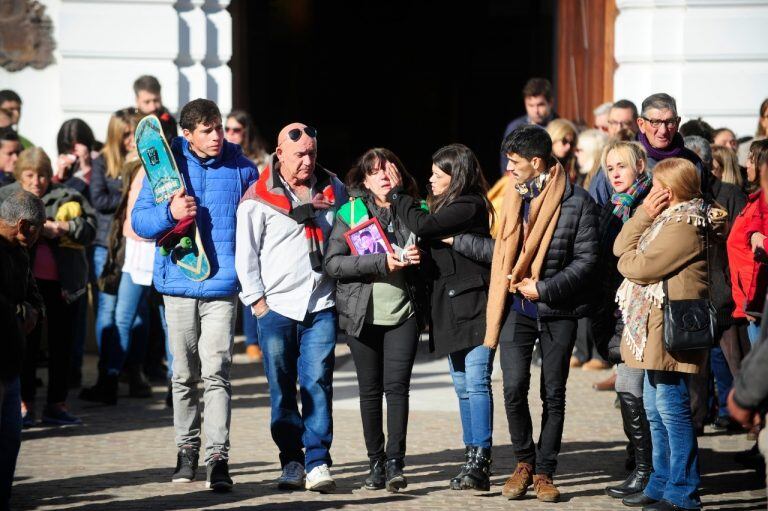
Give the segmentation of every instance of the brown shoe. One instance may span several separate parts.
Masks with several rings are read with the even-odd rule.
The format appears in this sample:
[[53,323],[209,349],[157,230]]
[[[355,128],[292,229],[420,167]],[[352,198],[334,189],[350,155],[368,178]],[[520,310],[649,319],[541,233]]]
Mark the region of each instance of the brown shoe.
[[605,361],[597,359],[592,359],[584,363],[581,367],[582,370],[591,371],[604,370],[612,368],[611,364]]
[[537,474],[533,476],[533,485],[538,500],[545,502],[558,502],[560,498],[560,492],[553,483],[552,479],[549,475],[543,474]]
[[250,362],[261,362],[263,358],[262,350],[257,344],[247,346],[246,350],[246,354]]
[[523,497],[526,493],[528,488],[533,482],[533,466],[527,463],[520,462],[517,465],[512,475],[508,478],[503,487],[501,494],[509,499],[517,499]]
[[593,389],[600,391],[611,391],[615,390],[615,384],[617,376],[615,372],[608,378],[602,381],[593,384]]
[[579,358],[575,356],[571,356],[570,358],[569,365],[571,368],[574,368],[582,366],[582,362]]

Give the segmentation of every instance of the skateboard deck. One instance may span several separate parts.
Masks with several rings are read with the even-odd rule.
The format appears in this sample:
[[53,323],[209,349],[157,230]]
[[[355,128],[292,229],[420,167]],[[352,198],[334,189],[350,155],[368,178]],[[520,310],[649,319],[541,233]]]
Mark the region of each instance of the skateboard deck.
[[[164,136],[160,122],[155,115],[145,117],[138,123],[135,133],[136,146],[154,195],[155,203],[158,204],[169,201],[171,196],[179,190],[185,188],[183,179],[179,172],[169,146]],[[204,281],[210,274],[210,263],[205,253],[196,223],[191,219],[181,219],[176,226],[161,237],[157,242],[162,257],[170,257],[184,275],[192,281]]]

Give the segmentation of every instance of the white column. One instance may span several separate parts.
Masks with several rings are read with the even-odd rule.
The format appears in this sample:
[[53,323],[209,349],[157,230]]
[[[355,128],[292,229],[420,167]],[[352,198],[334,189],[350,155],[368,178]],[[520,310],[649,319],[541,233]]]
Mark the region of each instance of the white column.
[[768,47],[764,41],[764,27],[768,25],[768,1],[758,0],[616,0],[619,11],[615,28],[615,55],[618,67],[614,77],[614,97],[631,99],[639,105],[651,93],[666,92],[677,98],[678,108],[684,120],[701,117],[716,128],[726,126],[735,130],[739,136],[753,134],[756,126],[759,105],[768,94],[764,85],[768,79]]

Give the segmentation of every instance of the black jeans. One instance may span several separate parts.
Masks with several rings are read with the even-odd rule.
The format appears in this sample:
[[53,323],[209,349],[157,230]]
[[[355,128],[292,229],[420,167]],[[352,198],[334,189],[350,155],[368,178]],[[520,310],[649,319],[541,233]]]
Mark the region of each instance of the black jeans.
[[[500,361],[503,374],[504,397],[505,407],[513,449],[518,462],[524,462],[533,465],[537,474],[553,475],[557,465],[557,456],[560,450],[564,421],[566,383],[569,372],[569,361],[576,337],[577,319],[546,319],[536,320],[509,310],[500,334]],[[534,447],[532,421],[528,404],[528,393],[530,386],[530,367],[533,348],[537,338],[539,339],[542,358],[540,392],[543,403],[541,430],[538,444]]]
[[[54,404],[66,401],[68,389],[70,363],[72,355],[74,330],[74,322],[78,319],[76,301],[72,304],[67,304],[62,296],[60,283],[53,281],[37,280],[37,285],[44,301],[46,310],[48,357],[48,381],[47,404]],[[21,394],[23,402],[31,402],[35,400],[36,388],[35,381],[42,334],[43,321],[41,320],[32,332],[28,335],[21,375]]]
[[418,330],[416,318],[412,317],[397,326],[380,326],[365,324],[359,338],[349,337],[349,344],[357,373],[363,430],[368,455],[369,459],[381,457],[385,454],[385,448],[382,418],[382,396],[386,395],[387,407],[387,424],[388,438],[386,444],[386,455],[388,459],[403,458],[406,450],[406,440],[409,406],[410,379],[418,345]]

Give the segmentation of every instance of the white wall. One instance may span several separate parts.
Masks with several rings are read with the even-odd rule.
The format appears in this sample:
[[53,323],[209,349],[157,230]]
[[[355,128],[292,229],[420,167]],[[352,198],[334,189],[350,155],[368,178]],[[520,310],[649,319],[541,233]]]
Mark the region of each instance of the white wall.
[[164,105],[175,114],[188,100],[203,97],[216,101],[224,113],[232,109],[231,73],[227,63],[231,57],[231,19],[226,7],[230,0],[41,0],[53,22],[56,63],[42,70],[27,69],[13,73],[0,69],[0,88],[10,88],[19,93],[24,102],[19,132],[54,156],[56,152],[56,133],[64,120],[78,116],[88,122],[98,139],[103,141],[110,113],[120,108],[134,104],[132,82],[141,74],[152,74],[161,81]]
[[760,103],[768,96],[768,43],[765,35],[768,24],[768,0],[617,0],[618,14],[615,30],[615,57],[619,66],[614,76],[614,97],[631,99],[640,107],[642,100],[652,93],[667,92],[676,98],[683,121],[700,116],[714,127],[731,127],[739,136],[755,134]]

